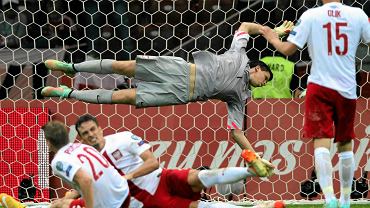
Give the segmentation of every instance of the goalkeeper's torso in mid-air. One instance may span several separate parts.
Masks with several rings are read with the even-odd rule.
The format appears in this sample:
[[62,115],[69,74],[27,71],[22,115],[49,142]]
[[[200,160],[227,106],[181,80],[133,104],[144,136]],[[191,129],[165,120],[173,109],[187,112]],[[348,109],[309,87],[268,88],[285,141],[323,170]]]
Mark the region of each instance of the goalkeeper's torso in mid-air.
[[193,100],[199,100],[216,99],[221,100],[227,103],[228,113],[228,124],[234,123],[240,129],[242,129],[245,101],[250,96],[249,83],[249,67],[248,63],[249,59],[246,54],[246,47],[249,39],[249,35],[242,31],[236,31],[233,38],[230,48],[224,54],[218,55],[205,51],[193,52],[194,61],[196,65],[196,80]]

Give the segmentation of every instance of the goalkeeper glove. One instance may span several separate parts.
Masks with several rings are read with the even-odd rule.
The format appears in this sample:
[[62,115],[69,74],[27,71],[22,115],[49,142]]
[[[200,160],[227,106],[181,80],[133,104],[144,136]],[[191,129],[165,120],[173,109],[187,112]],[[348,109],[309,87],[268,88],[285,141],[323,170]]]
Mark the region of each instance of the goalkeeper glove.
[[294,26],[293,22],[285,20],[282,24],[282,25],[279,26],[274,28],[273,30],[279,37],[283,37],[288,34],[289,34],[292,29],[293,31]]
[[244,159],[254,171],[258,177],[265,177],[273,175],[271,170],[272,168],[267,166],[266,162],[268,163],[267,161],[263,160],[257,155],[253,152],[249,150],[243,150],[241,155]]

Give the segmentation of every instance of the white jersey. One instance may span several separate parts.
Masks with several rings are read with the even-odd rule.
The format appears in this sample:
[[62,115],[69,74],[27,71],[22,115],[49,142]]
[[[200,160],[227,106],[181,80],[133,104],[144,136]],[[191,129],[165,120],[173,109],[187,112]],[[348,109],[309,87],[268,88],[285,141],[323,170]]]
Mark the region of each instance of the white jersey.
[[127,181],[122,177],[120,175],[99,152],[90,146],[78,143],[70,143],[59,150],[52,161],[51,165],[54,173],[66,181],[81,194],[81,190],[73,180],[76,173],[81,168],[89,174],[93,178],[94,198],[94,207],[98,208],[105,207],[117,208],[121,206],[129,193]]
[[350,7],[336,2],[325,4],[321,7],[310,9],[303,13],[287,40],[302,49],[306,42],[312,62],[311,72],[308,81],[337,91],[343,96],[349,99],[357,99],[356,92],[355,63],[355,56],[357,48],[361,39],[366,43],[370,42],[370,24],[367,16],[361,8]]
[[[105,137],[106,142],[104,147],[101,151],[102,155],[106,157],[122,174],[127,174],[132,172],[142,165],[143,161],[140,156],[143,152],[151,148],[151,146],[143,141],[141,138],[131,133],[131,132],[126,131],[106,136]],[[135,185],[136,190],[137,189],[145,190],[153,195],[156,191],[160,180],[160,175],[163,169],[159,168],[151,173],[141,177],[136,178],[131,180]]]

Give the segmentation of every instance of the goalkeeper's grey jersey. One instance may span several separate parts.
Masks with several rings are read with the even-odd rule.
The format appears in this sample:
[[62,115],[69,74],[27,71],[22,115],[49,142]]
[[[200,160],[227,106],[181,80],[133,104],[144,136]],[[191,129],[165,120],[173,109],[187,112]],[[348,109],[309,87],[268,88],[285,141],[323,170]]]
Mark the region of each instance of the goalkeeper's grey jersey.
[[216,99],[221,100],[227,103],[228,115],[228,129],[242,129],[243,126],[244,110],[246,99],[251,95],[248,88],[249,82],[249,70],[248,59],[245,48],[249,39],[249,35],[246,33],[241,31],[237,31],[234,36],[230,49],[221,55],[216,55],[212,53],[204,51],[194,52],[193,55],[194,61],[196,65],[196,80],[194,96],[194,100],[199,100]]

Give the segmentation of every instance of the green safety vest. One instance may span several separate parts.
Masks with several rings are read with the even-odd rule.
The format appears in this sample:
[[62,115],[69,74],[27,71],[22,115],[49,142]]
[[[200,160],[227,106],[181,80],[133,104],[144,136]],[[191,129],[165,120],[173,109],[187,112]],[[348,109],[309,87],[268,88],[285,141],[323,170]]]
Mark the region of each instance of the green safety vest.
[[269,66],[273,74],[273,78],[272,81],[267,82],[265,86],[261,87],[252,87],[252,98],[292,98],[292,94],[290,88],[290,84],[294,70],[294,63],[282,57],[265,57],[260,60],[265,63]]

